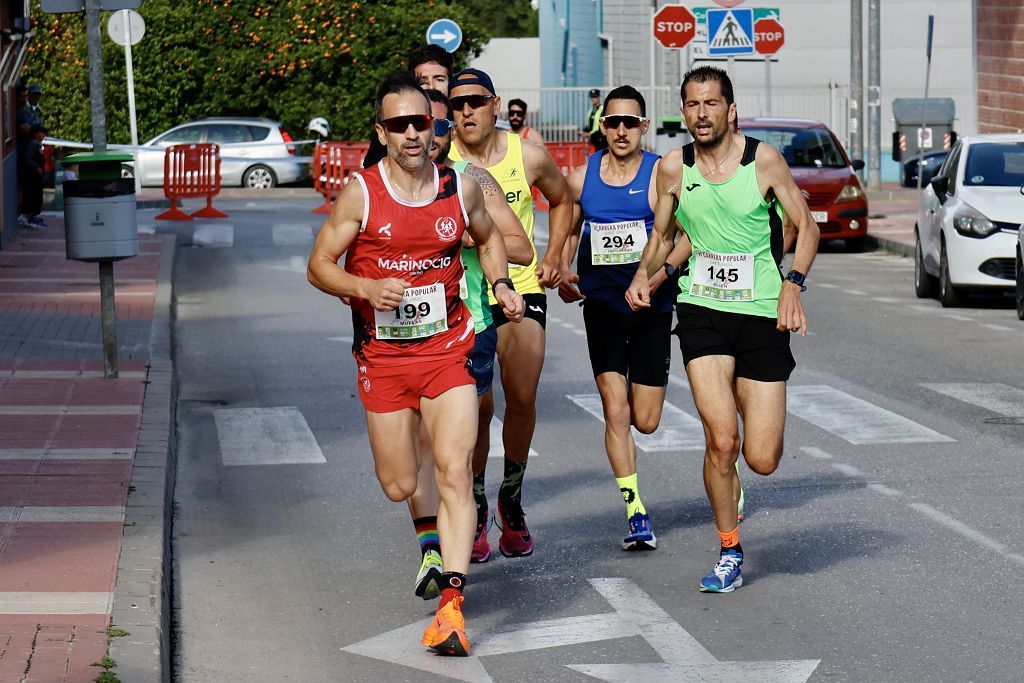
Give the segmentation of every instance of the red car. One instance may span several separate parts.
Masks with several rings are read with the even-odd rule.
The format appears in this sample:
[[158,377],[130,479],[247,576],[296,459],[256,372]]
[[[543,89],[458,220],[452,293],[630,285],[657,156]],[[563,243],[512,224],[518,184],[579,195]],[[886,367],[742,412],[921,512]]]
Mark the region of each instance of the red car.
[[757,138],[774,146],[788,162],[795,180],[806,200],[812,216],[819,226],[822,240],[844,239],[849,251],[862,251],[866,242],[868,226],[868,200],[856,172],[864,167],[863,160],[850,160],[840,142],[826,125],[815,120],[771,118],[749,118],[738,121],[743,134]]

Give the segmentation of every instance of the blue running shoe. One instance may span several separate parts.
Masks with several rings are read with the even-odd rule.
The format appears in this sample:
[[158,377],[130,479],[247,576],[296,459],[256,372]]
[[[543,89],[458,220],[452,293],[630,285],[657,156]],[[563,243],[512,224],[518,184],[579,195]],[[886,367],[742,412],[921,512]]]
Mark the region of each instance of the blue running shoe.
[[743,584],[740,567],[743,561],[743,554],[732,549],[722,553],[718,562],[713,570],[702,579],[699,588],[703,592],[709,592],[726,593],[731,592]]
[[629,532],[622,542],[622,549],[628,551],[654,550],[657,545],[657,540],[650,523],[649,516],[644,513],[637,512],[628,520]]

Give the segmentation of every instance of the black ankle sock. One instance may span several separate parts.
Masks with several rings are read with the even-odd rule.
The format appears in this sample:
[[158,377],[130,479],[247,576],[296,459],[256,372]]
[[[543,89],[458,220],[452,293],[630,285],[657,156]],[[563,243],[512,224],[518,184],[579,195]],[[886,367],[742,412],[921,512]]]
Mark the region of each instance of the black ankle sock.
[[508,504],[521,505],[522,487],[527,462],[517,463],[505,457],[504,464],[504,478],[499,491],[499,501]]
[[724,554],[730,551],[733,551],[742,555],[743,551],[741,544],[736,545],[731,547],[732,548],[727,548],[723,546],[720,547],[720,554]]
[[486,516],[488,507],[488,503],[485,490],[485,472],[481,472],[480,474],[474,475],[473,482],[473,494],[476,507],[478,524],[483,522]]

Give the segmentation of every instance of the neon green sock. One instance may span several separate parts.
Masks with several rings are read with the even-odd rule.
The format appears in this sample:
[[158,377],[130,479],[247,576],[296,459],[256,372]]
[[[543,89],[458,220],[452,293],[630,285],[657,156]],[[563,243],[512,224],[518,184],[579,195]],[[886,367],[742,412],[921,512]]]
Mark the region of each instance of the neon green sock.
[[627,519],[637,513],[646,514],[646,510],[640,498],[638,490],[637,473],[624,477],[617,477],[616,481],[627,507]]

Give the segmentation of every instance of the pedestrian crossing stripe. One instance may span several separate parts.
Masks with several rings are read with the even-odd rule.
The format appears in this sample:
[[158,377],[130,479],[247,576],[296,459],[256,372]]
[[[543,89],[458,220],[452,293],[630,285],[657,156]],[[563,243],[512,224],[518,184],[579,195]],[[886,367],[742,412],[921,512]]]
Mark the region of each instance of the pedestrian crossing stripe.
[[1015,416],[1024,415],[1024,390],[1001,383],[923,383],[921,386],[963,402],[972,404],[1003,416]]
[[[633,429],[633,437],[637,447],[646,452],[675,452],[687,450],[704,450],[705,446],[704,432],[699,420],[666,401],[663,408],[662,418],[658,429],[651,434],[643,434]],[[567,398],[603,423],[603,409],[600,394],[567,395]]]
[[[504,459],[504,453],[502,433],[503,431],[503,421],[494,416],[491,421],[489,435],[490,439],[488,459]],[[538,456],[538,453],[531,447],[528,453],[528,457],[532,458]]]
[[229,248],[233,246],[234,242],[234,230],[233,226],[225,224],[214,224],[210,225],[201,225],[194,228],[192,241],[193,245],[211,248]]
[[754,53],[753,37],[753,10],[748,8],[719,10],[711,9],[707,11],[708,31],[711,37],[707,50],[708,56],[731,55],[745,55]]

